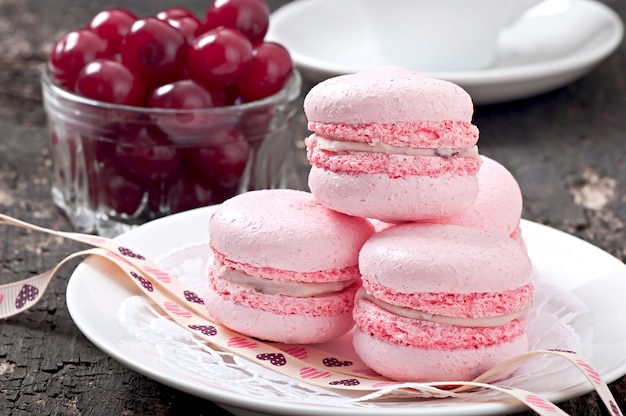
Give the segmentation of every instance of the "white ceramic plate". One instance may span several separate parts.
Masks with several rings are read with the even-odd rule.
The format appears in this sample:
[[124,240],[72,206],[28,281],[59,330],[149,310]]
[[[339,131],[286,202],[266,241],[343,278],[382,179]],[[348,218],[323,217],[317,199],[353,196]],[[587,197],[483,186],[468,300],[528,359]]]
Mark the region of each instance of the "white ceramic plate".
[[[482,70],[427,73],[425,75],[454,82],[466,89],[476,104],[490,104],[529,97],[561,87],[583,76],[611,54],[621,42],[623,35],[623,24],[619,16],[610,8],[594,0],[548,0],[528,11],[521,19],[503,33],[500,40],[498,61],[493,67]],[[280,42],[289,49],[296,64],[306,77],[316,82],[332,76],[357,72],[367,68],[385,63],[372,46],[367,26],[359,11],[358,0],[298,0],[281,7],[272,14],[267,39]]]
[[[386,401],[361,407],[354,403],[345,403],[339,406],[322,400],[303,403],[286,397],[279,400],[269,400],[261,396],[248,395],[240,388],[218,384],[209,378],[201,379],[189,377],[183,368],[178,369],[163,361],[157,354],[145,353],[146,349],[156,347],[142,345],[143,341],[133,336],[120,324],[119,313],[122,302],[141,293],[109,263],[97,258],[89,258],[78,266],[72,275],[66,293],[68,309],[78,328],[100,349],[128,367],[166,385],[215,402],[238,415],[348,415],[352,416],[373,415],[489,415],[510,413],[524,409],[518,402],[459,402],[454,399],[421,400],[414,403]],[[626,316],[626,305],[623,301],[623,295],[626,291],[626,266],[609,254],[571,235],[528,221],[522,221],[523,234],[539,279],[574,297],[588,308],[593,325],[589,342],[589,356],[606,381],[610,383],[626,373],[626,321],[613,319],[617,316]],[[206,241],[208,220],[212,207],[185,212],[151,222],[123,235],[120,239],[149,257],[156,259],[179,248]],[[523,387],[556,402],[592,391],[590,385],[577,377],[569,378],[557,373],[550,376],[527,380],[523,377]],[[244,378],[240,383],[255,383]]]

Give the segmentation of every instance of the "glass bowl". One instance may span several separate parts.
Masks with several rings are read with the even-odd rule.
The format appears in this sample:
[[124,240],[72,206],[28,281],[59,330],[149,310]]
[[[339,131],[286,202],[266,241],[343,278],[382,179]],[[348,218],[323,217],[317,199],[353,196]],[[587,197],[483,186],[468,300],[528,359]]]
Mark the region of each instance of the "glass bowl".
[[48,72],[44,71],[41,78],[43,98],[48,124],[53,171],[52,200],[68,217],[77,231],[114,236],[153,219],[194,208],[219,203],[237,194],[251,190],[285,187],[286,168],[296,141],[291,122],[297,112],[302,81],[296,70],[280,92],[258,101],[230,106],[196,110],[182,110],[124,106],[86,99],[61,88],[53,83]]

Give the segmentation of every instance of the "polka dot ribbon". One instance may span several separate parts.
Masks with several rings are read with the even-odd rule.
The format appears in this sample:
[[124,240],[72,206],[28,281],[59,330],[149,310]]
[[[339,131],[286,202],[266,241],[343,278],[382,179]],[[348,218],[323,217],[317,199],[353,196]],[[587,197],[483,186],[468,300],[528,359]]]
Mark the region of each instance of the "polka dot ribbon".
[[77,233],[55,231],[34,225],[0,214],[0,223],[37,231],[84,243],[92,248],[69,255],[52,269],[21,281],[0,285],[0,319],[5,319],[23,312],[37,303],[42,297],[49,283],[60,267],[70,259],[87,256],[98,256],[109,260],[168,316],[179,325],[205,341],[214,348],[235,354],[291,378],[323,388],[362,392],[355,400],[371,400],[394,397],[410,397],[429,398],[460,397],[481,400],[475,393],[483,389],[494,390],[516,399],[540,415],[568,415],[561,409],[537,394],[520,389],[501,386],[491,383],[532,356],[543,354],[552,354],[567,360],[584,374],[603,401],[612,416],[623,416],[607,385],[589,361],[575,352],[558,350],[530,351],[497,366],[470,382],[438,382],[424,383],[398,382],[384,378],[358,360],[348,359],[304,345],[292,345],[264,342],[246,336],[223,327],[208,315],[201,297],[175,277],[164,271],[138,251],[114,240],[102,237]]

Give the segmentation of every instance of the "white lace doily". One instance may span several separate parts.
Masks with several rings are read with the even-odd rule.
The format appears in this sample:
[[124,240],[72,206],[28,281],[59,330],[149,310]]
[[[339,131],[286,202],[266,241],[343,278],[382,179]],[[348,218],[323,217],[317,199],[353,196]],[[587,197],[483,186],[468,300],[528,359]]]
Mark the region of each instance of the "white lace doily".
[[[322,389],[281,375],[235,355],[214,350],[204,342],[176,324],[157,310],[148,298],[141,296],[132,296],[123,301],[118,311],[119,322],[139,343],[123,347],[145,357],[147,353],[167,371],[183,376],[191,382],[214,387],[224,391],[262,400],[271,400],[337,406],[363,407],[380,406],[380,402],[364,400],[375,396],[362,397],[355,393]],[[556,348],[579,352],[589,358],[591,353],[592,323],[588,308],[573,295],[549,285],[535,275],[536,292],[529,320],[528,331],[530,346],[533,350]],[[166,255],[155,261],[165,270],[185,283],[198,293],[202,293],[206,280],[208,267],[212,259],[207,241],[181,248]],[[544,377],[556,373],[564,373],[560,379],[565,380],[580,376],[565,360],[549,355],[535,357],[527,361],[512,375],[498,385],[522,388],[531,379],[534,390],[542,389],[541,380],[551,379],[542,391],[554,391],[553,378]],[[393,402],[394,407],[415,404],[415,399],[404,403]],[[344,336],[341,348],[351,348]],[[485,391],[480,394],[486,397],[498,394]],[[349,357],[353,352],[347,351],[343,355]],[[469,400],[462,397],[453,400]]]

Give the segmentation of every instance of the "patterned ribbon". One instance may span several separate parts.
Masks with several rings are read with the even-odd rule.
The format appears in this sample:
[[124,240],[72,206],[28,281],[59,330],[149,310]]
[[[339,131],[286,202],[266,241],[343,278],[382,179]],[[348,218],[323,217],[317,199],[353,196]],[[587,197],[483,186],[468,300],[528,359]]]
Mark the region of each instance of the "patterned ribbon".
[[422,398],[467,397],[482,389],[490,389],[515,398],[541,416],[568,415],[552,403],[531,392],[520,389],[500,386],[490,383],[531,357],[541,354],[557,355],[567,360],[584,374],[603,401],[611,416],[623,416],[607,385],[589,361],[575,352],[558,350],[546,350],[530,351],[497,366],[470,382],[446,382],[414,383],[398,382],[382,377],[358,360],[351,360],[304,345],[293,345],[263,342],[238,333],[220,325],[208,315],[202,298],[175,277],[164,271],[137,251],[112,239],[77,233],[56,231],[34,225],[0,214],[0,223],[33,230],[85,243],[93,248],[69,255],[52,269],[21,281],[0,285],[0,319],[11,317],[28,309],[40,300],[51,280],[62,265],[69,260],[81,256],[99,256],[110,260],[147,296],[175,322],[215,348],[235,354],[294,379],[320,387],[363,392],[362,400],[409,395]]

